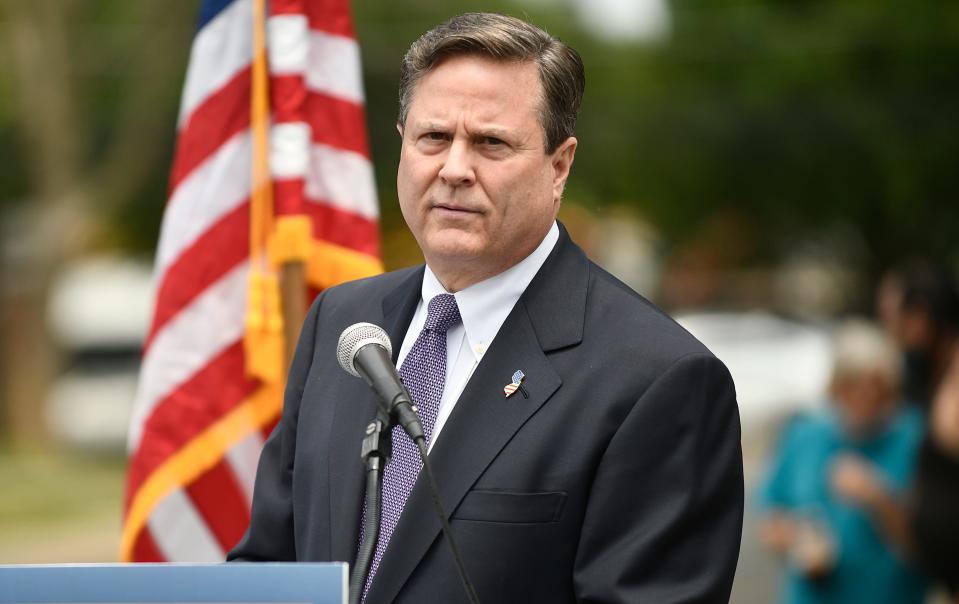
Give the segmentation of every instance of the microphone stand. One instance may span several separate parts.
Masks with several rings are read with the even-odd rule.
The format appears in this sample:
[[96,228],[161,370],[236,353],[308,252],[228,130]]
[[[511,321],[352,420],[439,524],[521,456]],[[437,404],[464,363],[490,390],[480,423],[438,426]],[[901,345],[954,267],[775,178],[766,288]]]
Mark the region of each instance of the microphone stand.
[[363,538],[351,576],[349,590],[349,604],[360,604],[367,577],[371,566],[379,534],[381,514],[381,495],[384,469],[391,456],[392,446],[391,434],[393,423],[380,409],[375,419],[367,426],[362,445],[361,456],[367,471],[366,490],[366,511]]
[[[371,565],[380,529],[382,483],[385,466],[391,458],[392,446],[391,432],[396,422],[379,409],[376,418],[367,426],[361,453],[367,472],[366,497],[366,515],[363,532],[363,538],[351,576],[349,588],[349,604],[360,604],[365,584]],[[425,438],[420,434],[414,440],[421,458],[436,512],[460,578],[470,604],[479,604],[479,599],[467,574],[462,558],[451,531],[441,501],[429,458]]]

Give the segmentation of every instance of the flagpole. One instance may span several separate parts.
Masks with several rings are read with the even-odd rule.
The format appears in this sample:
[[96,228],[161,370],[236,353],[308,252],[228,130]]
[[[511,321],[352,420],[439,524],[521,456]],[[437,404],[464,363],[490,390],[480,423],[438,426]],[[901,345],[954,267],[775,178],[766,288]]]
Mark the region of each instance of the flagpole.
[[281,303],[283,318],[285,345],[284,369],[288,371],[295,352],[302,324],[307,311],[306,304],[307,295],[305,271],[305,263],[301,261],[291,261],[282,263],[280,270]]

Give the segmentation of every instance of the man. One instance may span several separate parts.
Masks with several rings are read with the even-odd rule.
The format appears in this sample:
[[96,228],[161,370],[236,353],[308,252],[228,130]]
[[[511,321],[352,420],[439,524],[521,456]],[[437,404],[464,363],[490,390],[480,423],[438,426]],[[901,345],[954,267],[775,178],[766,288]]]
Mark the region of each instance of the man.
[[[250,529],[230,558],[249,560],[355,560],[360,537],[364,476],[359,450],[365,426],[375,413],[376,402],[364,383],[338,368],[335,350],[342,329],[361,320],[379,324],[389,331],[401,375],[421,413],[440,494],[469,575],[482,602],[727,602],[741,539],[743,489],[738,414],[732,382],[723,364],[672,320],[586,258],[555,219],[577,144],[572,132],[585,81],[578,53],[539,29],[516,19],[492,14],[466,14],[433,28],[413,44],[403,61],[398,128],[403,143],[396,185],[403,214],[424,254],[427,264],[330,289],[312,305],[291,370],[283,417],[260,458]],[[422,477],[405,436],[394,429],[394,456],[385,473],[381,533],[365,598],[366,603],[467,601]]]

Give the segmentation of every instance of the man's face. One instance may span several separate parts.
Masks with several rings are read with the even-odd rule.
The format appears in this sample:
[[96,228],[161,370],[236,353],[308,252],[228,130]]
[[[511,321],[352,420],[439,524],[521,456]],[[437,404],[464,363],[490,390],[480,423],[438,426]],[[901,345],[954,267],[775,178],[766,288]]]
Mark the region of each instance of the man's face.
[[539,120],[542,92],[537,66],[529,62],[499,62],[474,55],[448,58],[421,79],[415,87],[405,124],[399,125],[403,142],[396,184],[401,210],[428,263],[445,287],[454,292],[504,271],[530,254],[546,235],[558,210],[562,190],[573,159],[576,142],[571,136],[551,155],[545,153],[545,135]]

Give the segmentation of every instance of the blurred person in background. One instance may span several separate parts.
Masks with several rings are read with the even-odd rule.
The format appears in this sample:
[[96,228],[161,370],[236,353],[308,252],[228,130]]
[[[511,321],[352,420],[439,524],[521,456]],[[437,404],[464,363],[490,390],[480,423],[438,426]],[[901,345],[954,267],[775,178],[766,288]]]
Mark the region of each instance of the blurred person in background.
[[911,518],[915,544],[922,561],[933,575],[944,583],[959,604],[959,347],[954,352],[950,365],[934,397],[929,419],[929,430],[921,450]]
[[959,293],[953,275],[946,269],[926,260],[916,259],[905,263],[887,273],[880,285],[877,295],[877,309],[884,326],[900,346],[905,377],[906,398],[928,412],[928,430],[921,447],[912,503],[910,508],[912,536],[917,554],[925,567],[955,595],[959,592],[959,457],[959,324]]
[[923,603],[927,589],[927,579],[907,558],[909,535],[904,493],[910,486],[924,428],[920,412],[900,404],[900,362],[895,345],[876,325],[858,320],[841,324],[835,335],[833,375],[830,388],[831,404],[826,410],[795,417],[785,428],[767,478],[760,491],[759,502],[764,514],[760,535],[765,546],[784,557],[788,569],[780,600],[789,604],[822,603]]
[[959,297],[954,279],[947,269],[922,259],[912,259],[887,272],[880,284],[877,295],[877,312],[884,328],[894,339],[902,352],[903,374],[903,399],[928,410],[934,392],[949,365],[953,349],[959,335]]

